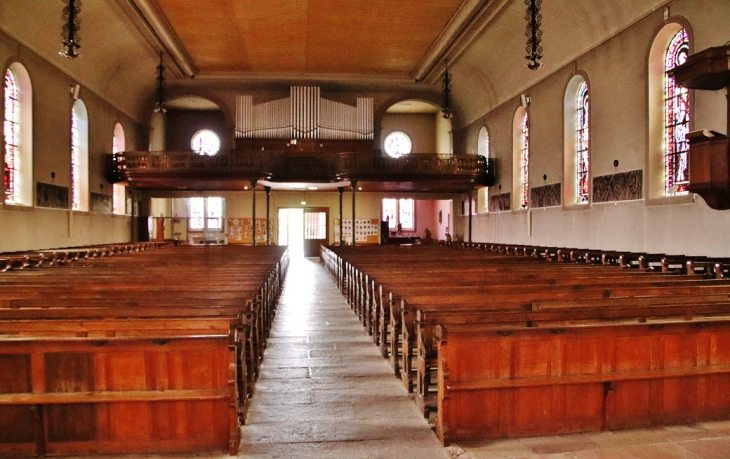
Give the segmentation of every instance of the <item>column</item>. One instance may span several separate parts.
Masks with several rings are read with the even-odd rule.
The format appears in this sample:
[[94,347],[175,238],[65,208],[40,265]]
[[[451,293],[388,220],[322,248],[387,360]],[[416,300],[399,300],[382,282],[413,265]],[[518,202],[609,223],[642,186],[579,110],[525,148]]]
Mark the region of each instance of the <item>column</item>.
[[352,191],[352,245],[355,246],[356,244],[356,193],[357,181],[351,181]]
[[130,211],[131,219],[130,218],[131,226],[131,242],[138,242],[137,231],[136,203],[135,201],[136,191],[136,182],[130,180],[129,185],[129,190],[131,198],[131,207]]
[[149,151],[166,151],[166,114],[157,112],[153,112],[150,120]]
[[251,186],[252,184],[252,245],[255,246],[256,244],[256,197],[255,195],[256,181],[252,181]]
[[339,219],[340,231],[339,244],[340,246],[344,245],[343,226],[343,199],[344,187],[338,187],[339,197]]
[[266,245],[270,245],[270,197],[271,187],[265,185],[264,189],[266,193]]
[[468,196],[468,206],[469,210],[468,217],[468,226],[469,224],[468,233],[468,241],[471,245],[472,241],[472,193],[473,189],[469,187]]

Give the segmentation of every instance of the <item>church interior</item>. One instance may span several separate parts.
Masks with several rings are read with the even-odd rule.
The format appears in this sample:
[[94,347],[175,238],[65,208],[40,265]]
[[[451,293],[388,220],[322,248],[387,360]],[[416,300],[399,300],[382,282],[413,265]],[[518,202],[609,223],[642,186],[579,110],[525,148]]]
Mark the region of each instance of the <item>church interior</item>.
[[597,459],[612,458],[727,458],[730,441],[730,73],[730,4],[725,0],[422,0],[418,2],[375,0],[238,1],[234,0],[5,0],[0,3],[0,59],[4,74],[3,199],[0,211],[0,457],[170,454],[174,457],[380,457]]

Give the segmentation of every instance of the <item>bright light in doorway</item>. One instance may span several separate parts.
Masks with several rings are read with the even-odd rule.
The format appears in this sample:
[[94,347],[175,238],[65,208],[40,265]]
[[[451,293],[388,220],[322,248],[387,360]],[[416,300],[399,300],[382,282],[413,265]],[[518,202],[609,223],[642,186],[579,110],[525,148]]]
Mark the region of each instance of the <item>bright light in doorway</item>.
[[301,205],[306,205],[306,201],[301,201]]

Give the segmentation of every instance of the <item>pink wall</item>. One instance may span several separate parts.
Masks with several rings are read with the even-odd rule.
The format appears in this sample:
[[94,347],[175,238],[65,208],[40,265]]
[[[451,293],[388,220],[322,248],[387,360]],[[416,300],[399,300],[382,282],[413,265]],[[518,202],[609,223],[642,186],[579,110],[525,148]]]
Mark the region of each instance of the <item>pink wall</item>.
[[[445,240],[447,231],[453,236],[453,228],[450,222],[452,219],[451,213],[452,213],[452,200],[440,200],[438,201],[434,201],[435,207],[435,217],[437,225],[437,230],[435,233],[432,229],[434,239]],[[441,223],[438,223],[438,218],[439,210],[442,215],[442,219]]]
[[416,200],[416,235],[425,240],[425,230],[429,229],[431,233],[431,237],[435,239],[438,225],[437,218],[437,212],[435,208],[436,201],[430,200]]

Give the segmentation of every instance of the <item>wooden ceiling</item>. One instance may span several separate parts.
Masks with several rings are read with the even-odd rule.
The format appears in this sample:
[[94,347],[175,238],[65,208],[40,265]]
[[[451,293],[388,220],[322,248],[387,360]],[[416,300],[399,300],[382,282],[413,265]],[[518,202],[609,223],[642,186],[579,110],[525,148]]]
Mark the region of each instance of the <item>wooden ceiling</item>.
[[269,73],[367,75],[405,77],[409,76],[465,0],[290,0],[155,0],[201,73],[231,72],[236,73]]

